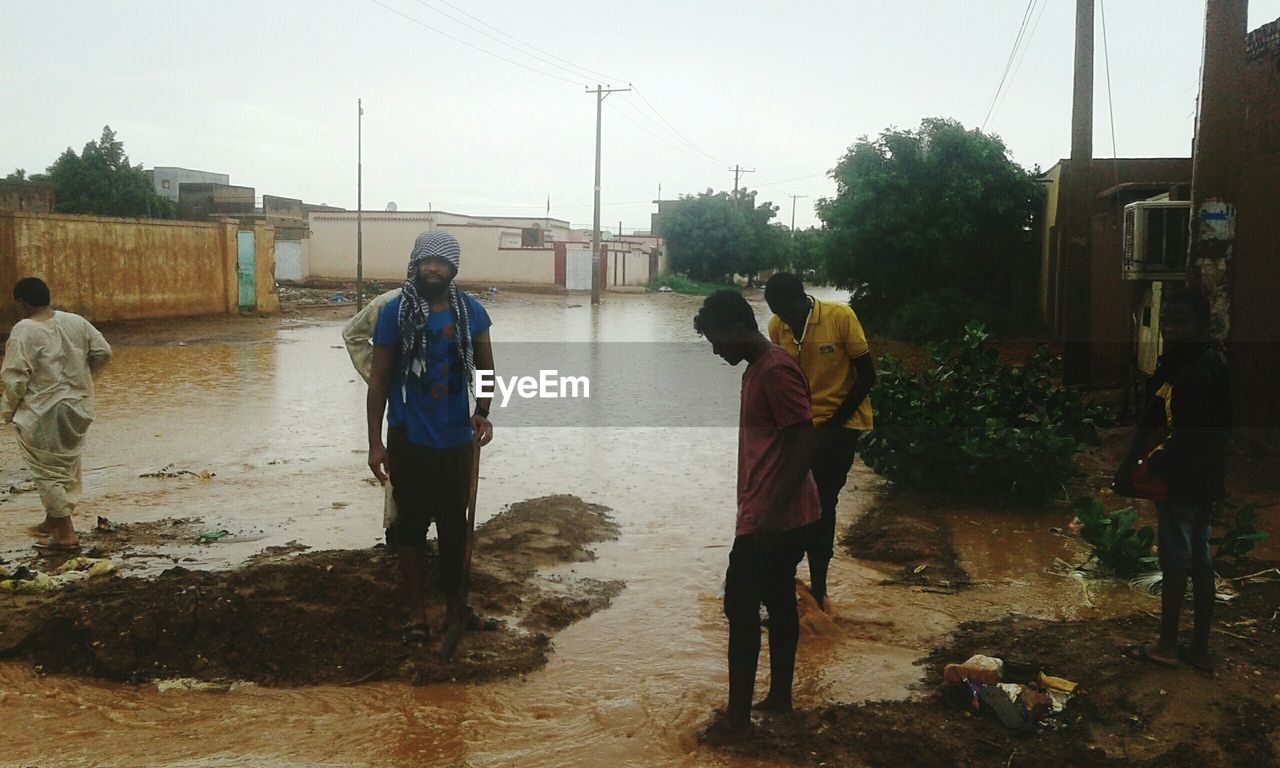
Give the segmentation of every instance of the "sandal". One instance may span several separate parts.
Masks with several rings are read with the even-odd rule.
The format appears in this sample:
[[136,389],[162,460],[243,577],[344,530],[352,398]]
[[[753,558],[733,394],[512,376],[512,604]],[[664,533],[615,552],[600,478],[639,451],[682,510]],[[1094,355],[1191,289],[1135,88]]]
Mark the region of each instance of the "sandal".
[[401,641],[404,646],[422,646],[427,644],[430,638],[428,625],[424,623],[419,623],[406,626],[402,629]]
[[1193,654],[1189,645],[1185,643],[1180,643],[1177,652],[1177,656],[1180,661],[1197,670],[1206,673],[1213,674],[1213,665],[1211,659],[1207,654],[1202,657]]
[[82,551],[80,544],[63,544],[52,541],[41,541],[33,544],[33,546],[38,552],[48,554],[76,554]]
[[1149,651],[1150,644],[1146,643],[1131,646],[1126,655],[1130,658],[1134,660],[1147,662],[1168,669],[1176,669],[1179,665],[1175,662],[1154,656]]

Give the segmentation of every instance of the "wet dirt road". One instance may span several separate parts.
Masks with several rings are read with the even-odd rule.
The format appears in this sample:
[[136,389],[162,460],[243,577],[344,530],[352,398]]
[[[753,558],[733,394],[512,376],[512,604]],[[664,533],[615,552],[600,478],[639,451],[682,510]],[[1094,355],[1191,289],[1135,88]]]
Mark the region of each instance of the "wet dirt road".
[[[699,746],[695,736],[724,697],[726,627],[719,610],[719,590],[732,536],[737,432],[730,427],[505,428],[498,414],[496,441],[485,451],[479,515],[482,520],[514,501],[564,492],[611,507],[622,532],[619,541],[596,546],[597,562],[572,566],[576,574],[627,582],[612,606],[560,632],[548,667],[518,680],[474,686],[377,684],[283,690],[243,687],[221,694],[175,692],[59,676],[40,677],[25,663],[0,662],[0,704],[7,713],[1,764],[166,765],[556,765],[743,765]],[[198,528],[232,533],[215,544],[176,543],[125,561],[135,573],[155,572],[179,561],[191,568],[231,568],[265,547],[294,541],[315,548],[367,548],[381,537],[381,490],[365,481],[363,383],[352,371],[339,335],[340,321],[311,319],[211,333],[196,320],[185,343],[153,343],[128,328],[116,344],[116,361],[99,382],[99,419],[90,433],[80,528],[97,515],[128,523],[179,517],[199,519]],[[1019,518],[1017,556],[992,532],[1006,517],[953,522],[960,559],[979,586],[957,597],[880,583],[885,574],[839,555],[832,572],[837,621],[806,630],[797,664],[797,706],[907,697],[922,673],[912,662],[962,621],[1020,613],[1050,618],[1108,615],[1150,605],[1120,586],[1091,594],[1044,571],[1054,556],[1075,559],[1075,544],[1047,531],[1066,522],[1059,514]],[[610,296],[594,317],[585,300],[502,294],[489,305],[496,341],[697,341],[689,322],[700,300],[674,295]],[[35,493],[9,495],[0,507],[0,557],[19,562],[31,556],[24,528],[40,517]],[[634,379],[631,387],[696,391],[699,380],[728,381],[733,393],[740,373],[721,364],[706,345],[703,356],[689,359],[686,381]],[[879,491],[879,481],[859,463],[842,499],[842,529]],[[0,482],[6,487],[22,479],[11,434],[0,439]],[[169,465],[214,477],[140,478]]]

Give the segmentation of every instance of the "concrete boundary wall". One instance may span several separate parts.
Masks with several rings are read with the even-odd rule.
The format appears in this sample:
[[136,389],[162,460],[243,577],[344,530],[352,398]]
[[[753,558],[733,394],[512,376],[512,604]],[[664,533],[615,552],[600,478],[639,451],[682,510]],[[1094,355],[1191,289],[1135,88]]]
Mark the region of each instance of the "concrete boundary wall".
[[[17,318],[8,294],[17,278],[39,276],[50,285],[55,306],[99,322],[230,313],[237,313],[236,246],[237,225],[233,222],[208,223],[15,212],[0,213],[0,286],[6,294],[0,312],[0,333],[6,333]],[[259,311],[271,311],[275,305],[273,248],[270,227],[254,227],[258,235],[255,268]]]

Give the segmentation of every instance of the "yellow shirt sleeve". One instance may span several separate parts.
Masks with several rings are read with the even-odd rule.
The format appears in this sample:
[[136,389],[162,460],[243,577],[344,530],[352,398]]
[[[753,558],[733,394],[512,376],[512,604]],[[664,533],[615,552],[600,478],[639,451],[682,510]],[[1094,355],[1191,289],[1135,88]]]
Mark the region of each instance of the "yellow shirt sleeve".
[[780,344],[780,328],[781,322],[779,317],[775,315],[770,318],[768,325],[768,336],[771,342],[776,345]]
[[848,359],[858,359],[870,353],[870,348],[863,329],[854,311],[851,308],[845,316],[848,326],[845,330],[844,342]]

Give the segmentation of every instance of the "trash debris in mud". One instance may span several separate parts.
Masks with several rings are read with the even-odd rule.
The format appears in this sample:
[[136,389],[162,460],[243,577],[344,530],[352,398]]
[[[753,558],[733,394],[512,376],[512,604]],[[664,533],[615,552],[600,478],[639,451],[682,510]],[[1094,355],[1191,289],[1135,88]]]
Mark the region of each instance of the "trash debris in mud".
[[[1156,620],[1143,613],[1113,619],[1056,621],[1015,617],[961,624],[950,640],[921,659],[928,686],[942,686],[945,665],[982,654],[1002,659],[1006,677],[1013,659],[1034,659],[1018,671],[1020,679],[1039,665],[1033,688],[1067,709],[1023,730],[1006,730],[942,705],[942,698],[835,705],[806,709],[800,699],[794,716],[758,720],[752,738],[721,749],[727,753],[759,764],[858,765],[868,768],[1002,768],[1008,764],[1052,768],[1116,768],[1125,764],[1146,767],[1189,765],[1216,768],[1278,764],[1280,757],[1280,698],[1267,677],[1280,667],[1280,632],[1275,605],[1280,604],[1280,581],[1245,582],[1236,601],[1218,608],[1211,648],[1216,657],[1216,673],[1210,681],[1189,669],[1167,670],[1130,660],[1123,651],[1132,644],[1155,636]],[[1043,699],[1028,697],[1028,708],[1044,709]],[[1064,676],[1080,684],[1073,691],[1069,681],[1051,679]],[[1013,705],[1007,688],[995,690]]]
[[0,592],[20,594],[30,594],[54,591],[64,588],[68,585],[115,572],[119,567],[117,563],[109,559],[79,556],[71,558],[50,572],[40,572],[23,565],[12,572],[0,565]]
[[73,592],[19,596],[0,603],[0,657],[26,658],[50,671],[135,681],[190,677],[200,680],[243,680],[269,685],[350,684],[375,680],[402,680],[417,684],[490,679],[526,673],[545,664],[551,644],[546,634],[606,607],[624,586],[620,582],[582,579],[569,575],[537,576],[538,567],[590,561],[589,544],[618,536],[605,508],[570,496],[554,496],[517,503],[478,528],[471,597],[478,614],[507,620],[494,631],[467,633],[452,664],[440,660],[437,647],[443,624],[443,605],[437,589],[438,559],[429,551],[425,581],[433,624],[428,646],[410,649],[401,644],[402,613],[396,557],[383,548],[311,552],[259,561],[238,569],[214,572],[172,567],[152,579],[128,578],[87,582]]
[[27,481],[20,483],[14,484],[9,487],[7,491],[9,495],[17,495],[36,491],[36,487],[33,481]]
[[943,670],[943,683],[934,693],[935,697],[956,709],[969,713],[979,713],[996,718],[1009,730],[1022,730],[1062,712],[1076,691],[1076,683],[1057,677],[1046,675],[1037,663],[1001,659],[976,653],[965,662],[946,664]]
[[216,473],[205,470],[197,472],[190,470],[180,470],[176,469],[176,464],[172,463],[157,471],[140,474],[139,478],[150,478],[173,479],[185,476],[189,476],[197,479],[206,480],[216,477]]

